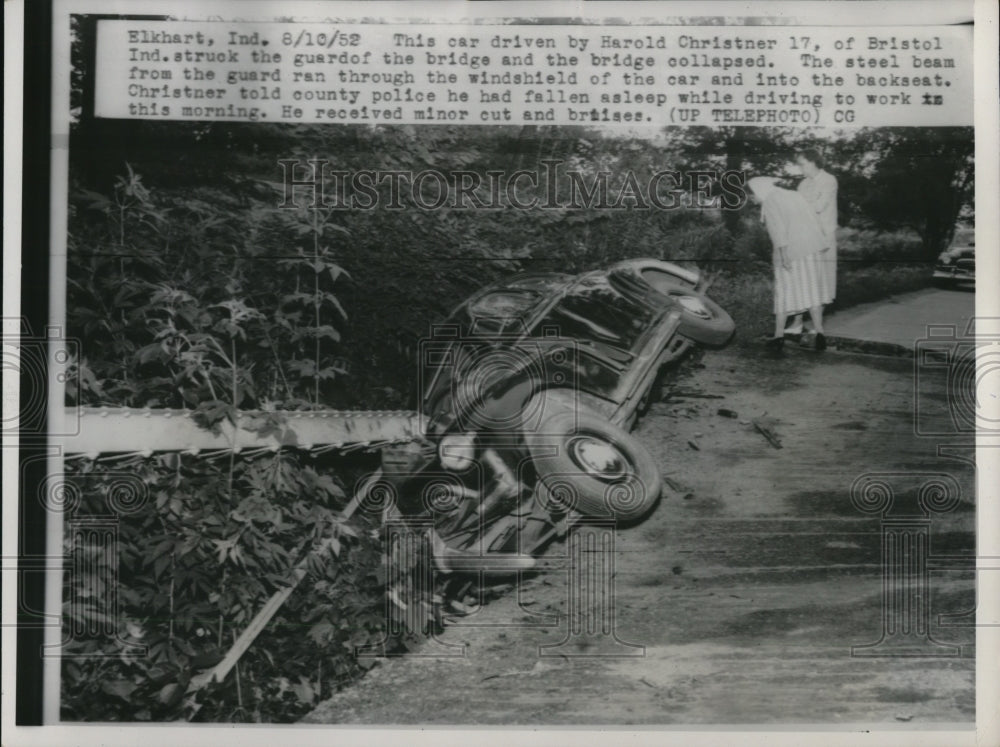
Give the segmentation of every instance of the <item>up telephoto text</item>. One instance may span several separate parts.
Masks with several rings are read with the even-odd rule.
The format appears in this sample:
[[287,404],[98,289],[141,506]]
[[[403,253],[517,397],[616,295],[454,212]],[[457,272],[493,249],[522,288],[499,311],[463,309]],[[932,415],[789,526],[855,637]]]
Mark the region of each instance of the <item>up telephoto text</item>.
[[277,207],[284,209],[321,208],[342,210],[467,209],[495,210],[574,209],[648,210],[705,209],[740,210],[747,202],[744,188],[748,176],[742,171],[664,170],[641,176],[631,171],[616,176],[607,171],[591,172],[559,168],[566,162],[559,160],[542,160],[540,170],[492,171],[482,172],[470,171],[338,170],[328,159],[283,159],[278,162],[282,172],[282,197]]
[[820,125],[856,123],[856,107],[946,106],[946,91],[963,63],[953,56],[954,41],[940,36],[919,37],[847,35],[831,39],[775,32],[774,38],[687,33],[633,36],[609,34],[543,36],[550,27],[539,27],[538,35],[442,32],[438,26],[427,32],[353,31],[325,30],[179,33],[151,28],[128,29],[121,41],[127,46],[122,75],[128,116],[348,122],[450,122],[472,124],[531,122]]

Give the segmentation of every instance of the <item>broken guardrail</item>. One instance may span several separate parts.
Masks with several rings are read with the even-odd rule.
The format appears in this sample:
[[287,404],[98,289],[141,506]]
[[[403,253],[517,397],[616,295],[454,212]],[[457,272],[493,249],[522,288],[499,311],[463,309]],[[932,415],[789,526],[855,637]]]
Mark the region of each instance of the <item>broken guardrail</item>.
[[195,410],[147,409],[100,407],[67,408],[60,435],[53,435],[51,443],[60,447],[66,456],[95,458],[108,453],[148,454],[157,451],[177,451],[195,454],[214,451],[275,450],[285,447],[307,450],[369,448],[411,441],[421,437],[422,431],[418,413],[411,411],[353,411],[331,410],[291,411],[240,411],[234,421],[223,420],[210,430],[197,423]]

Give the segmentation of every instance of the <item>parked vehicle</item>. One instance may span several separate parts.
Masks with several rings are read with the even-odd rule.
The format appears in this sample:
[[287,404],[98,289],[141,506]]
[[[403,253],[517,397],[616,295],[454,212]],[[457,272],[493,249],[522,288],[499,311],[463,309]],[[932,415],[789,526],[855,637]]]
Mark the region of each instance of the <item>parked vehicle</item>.
[[953,287],[975,287],[975,260],[974,229],[965,228],[956,230],[955,236],[949,248],[939,256],[933,275],[933,279],[936,284]]
[[725,346],[735,330],[732,318],[703,292],[707,284],[701,273],[658,260],[639,258],[585,274],[535,273],[520,275],[480,290],[458,307],[421,347],[423,449],[389,452],[384,457],[384,475],[394,483],[403,513],[422,513],[435,521],[438,557],[453,554],[458,565],[470,556],[502,553],[516,559],[532,555],[558,533],[562,521],[576,513],[634,523],[648,514],[659,499],[663,484],[659,466],[646,448],[627,432],[648,403],[663,365],[679,358],[694,345]]

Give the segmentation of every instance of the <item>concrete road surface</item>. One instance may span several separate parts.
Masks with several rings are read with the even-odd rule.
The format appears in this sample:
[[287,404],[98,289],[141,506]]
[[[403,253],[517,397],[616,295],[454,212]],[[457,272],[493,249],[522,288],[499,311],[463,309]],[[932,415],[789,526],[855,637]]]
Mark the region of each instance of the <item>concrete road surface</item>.
[[[900,354],[913,350],[916,341],[927,337],[927,325],[954,325],[958,336],[964,335],[975,312],[975,293],[962,290],[929,288],[896,296],[889,299],[853,307],[831,314],[825,322],[827,335],[833,346],[859,348],[849,343],[857,341],[877,344],[870,348],[871,352],[884,352]],[[880,351],[878,345],[888,346]]]

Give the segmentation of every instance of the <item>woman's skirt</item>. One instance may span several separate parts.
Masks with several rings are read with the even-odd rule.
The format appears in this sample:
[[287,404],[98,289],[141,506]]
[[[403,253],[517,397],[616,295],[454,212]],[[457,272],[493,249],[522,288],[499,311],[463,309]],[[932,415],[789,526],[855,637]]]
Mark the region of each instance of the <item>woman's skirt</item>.
[[814,254],[806,257],[792,260],[789,269],[785,269],[777,262],[775,266],[775,280],[774,309],[775,313],[793,314],[802,312],[810,308],[830,303],[833,299],[833,289],[830,282],[829,268],[823,260],[824,254]]
[[830,298],[826,303],[832,302],[836,296],[837,270],[837,251],[835,247],[827,251],[818,255],[821,263],[825,269],[826,289],[826,295]]

